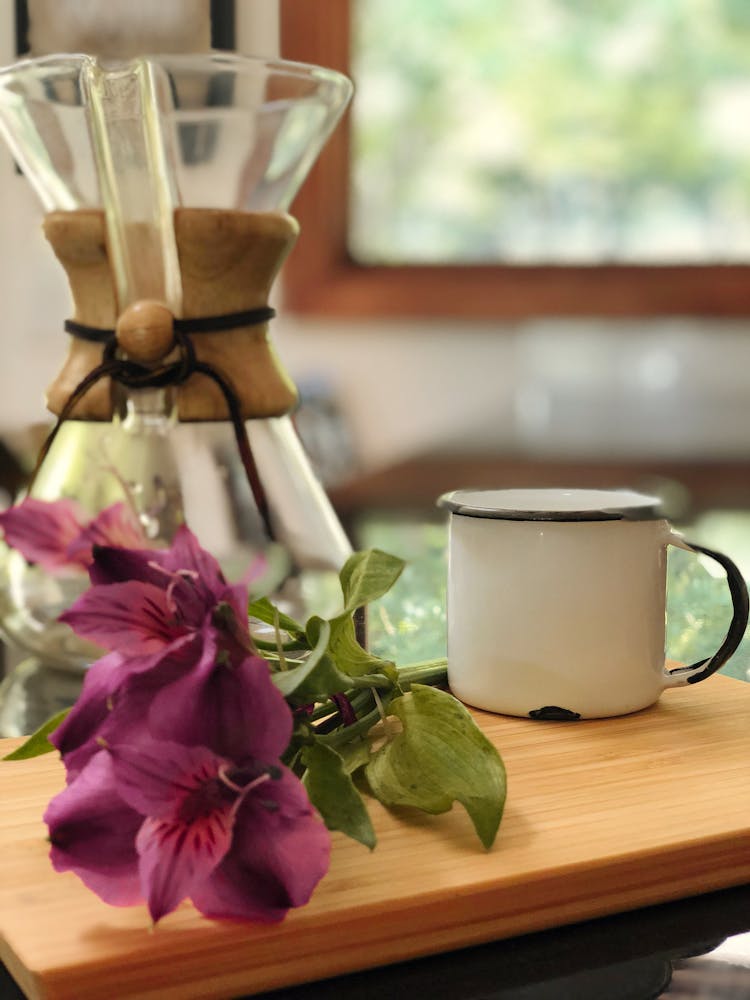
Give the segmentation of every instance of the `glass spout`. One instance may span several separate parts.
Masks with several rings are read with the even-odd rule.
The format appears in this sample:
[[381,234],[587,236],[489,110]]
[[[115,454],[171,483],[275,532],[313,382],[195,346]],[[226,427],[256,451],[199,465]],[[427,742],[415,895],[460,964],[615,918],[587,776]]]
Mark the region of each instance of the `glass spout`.
[[82,63],[81,82],[84,99],[88,106],[93,151],[105,214],[109,256],[114,274],[119,312],[140,298],[164,302],[177,317],[181,314],[182,299],[180,273],[172,217],[177,203],[172,153],[168,145],[169,131],[163,132],[160,123],[169,95],[169,83],[158,64],[141,59],[109,68],[92,59]]

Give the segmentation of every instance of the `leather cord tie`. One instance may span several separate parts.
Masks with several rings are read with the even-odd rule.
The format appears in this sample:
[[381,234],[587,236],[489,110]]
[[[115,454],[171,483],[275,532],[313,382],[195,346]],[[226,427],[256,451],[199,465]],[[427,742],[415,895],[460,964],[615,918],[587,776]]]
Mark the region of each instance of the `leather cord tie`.
[[[265,306],[258,308],[210,317],[182,318],[176,317],[172,320],[174,332],[186,334],[221,332],[246,326],[258,325],[269,321],[277,315],[273,308]],[[66,332],[80,339],[88,341],[106,344],[115,333],[114,329],[89,326],[72,320],[65,320],[64,327]]]
[[58,416],[57,421],[41,447],[29,485],[29,491],[60,429],[84,395],[101,379],[107,377],[129,389],[162,388],[181,385],[196,373],[205,375],[219,387],[226,402],[238,449],[250,488],[269,540],[274,540],[269,507],[249,441],[239,400],[231,381],[213,366],[198,359],[189,334],[222,332],[230,329],[267,322],[276,315],[271,307],[261,308],[218,316],[173,320],[174,346],[177,356],[174,360],[149,366],[118,356],[118,343],[115,330],[88,326],[67,319],[64,330],[75,337],[104,345],[102,362],[85,376],[71,393]]

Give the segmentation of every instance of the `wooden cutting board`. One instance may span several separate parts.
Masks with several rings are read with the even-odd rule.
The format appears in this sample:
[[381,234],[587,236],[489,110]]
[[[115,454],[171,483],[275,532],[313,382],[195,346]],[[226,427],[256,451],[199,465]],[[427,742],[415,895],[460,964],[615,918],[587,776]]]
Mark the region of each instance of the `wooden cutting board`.
[[203,919],[186,903],[151,932],[145,908],[109,908],[87,891],[72,874],[56,875],[49,866],[41,816],[46,802],[63,784],[62,766],[52,755],[25,762],[0,764],[0,956],[29,997],[132,998],[232,997],[510,936],[750,881],[750,685],[718,675],[697,687],[668,691],[652,709],[620,719],[571,723],[539,723],[476,713],[479,724],[502,751],[508,771],[509,793],[506,814],[494,849],[485,853],[460,807],[442,817],[389,813],[374,802],[371,809],[379,841],[374,853],[336,834],[331,869],[308,905],[275,926],[224,924]]

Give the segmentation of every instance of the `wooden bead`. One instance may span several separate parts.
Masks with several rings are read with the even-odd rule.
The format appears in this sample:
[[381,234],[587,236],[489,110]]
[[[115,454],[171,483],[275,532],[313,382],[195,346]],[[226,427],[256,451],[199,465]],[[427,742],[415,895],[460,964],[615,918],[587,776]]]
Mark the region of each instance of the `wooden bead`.
[[142,300],[129,305],[119,316],[116,326],[116,337],[119,346],[129,359],[142,364],[151,364],[164,358],[174,347],[173,314],[164,304],[156,301]]

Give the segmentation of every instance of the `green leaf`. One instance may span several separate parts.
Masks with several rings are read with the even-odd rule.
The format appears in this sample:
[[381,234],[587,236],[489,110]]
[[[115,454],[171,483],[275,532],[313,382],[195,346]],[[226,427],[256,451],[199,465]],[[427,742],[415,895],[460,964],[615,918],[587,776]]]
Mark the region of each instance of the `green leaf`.
[[363,799],[346,770],[342,759],[335,750],[319,742],[305,748],[302,754],[302,759],[307,768],[303,781],[312,804],[317,808],[329,829],[339,831],[372,849],[376,843],[376,836]]
[[292,635],[304,635],[304,628],[292,618],[278,611],[268,599],[264,597],[250,602],[248,608],[248,616],[273,626],[278,622],[279,628]]
[[61,711],[50,718],[25,741],[20,747],[3,757],[2,760],[13,761],[28,759],[57,750],[49,741],[48,737],[63,721],[71,710],[69,708]]
[[357,738],[348,743],[340,744],[335,747],[335,749],[342,759],[344,768],[347,774],[352,774],[368,763],[371,755],[370,742],[365,738]]
[[351,617],[347,615],[332,620],[329,653],[334,660],[339,670],[351,676],[360,676],[366,674],[381,673],[389,678],[395,683],[399,677],[394,663],[368,653],[357,641],[354,623]]
[[336,691],[345,690],[350,678],[328,678],[330,672],[328,659],[326,655],[330,639],[331,629],[329,623],[320,619],[321,624],[312,642],[313,648],[303,664],[289,670],[272,673],[271,680],[286,698],[293,695],[304,699],[305,692],[312,686],[316,693],[319,686],[327,683],[326,677],[335,684],[342,683],[344,687],[335,687]]
[[296,702],[302,704],[325,701],[332,694],[344,692],[352,688],[355,683],[352,678],[340,672],[331,658],[326,653],[295,689],[294,698]]
[[495,748],[479,729],[464,706],[448,693],[428,686],[413,684],[410,693],[391,701],[390,712],[402,722],[403,730],[372,757],[365,771],[370,787],[377,798],[386,805],[413,806],[432,814],[447,812],[456,800],[465,807],[484,846],[489,848],[494,841],[502,816],[506,792],[505,768]]
[[339,670],[333,658],[328,654],[331,629],[331,624],[320,617],[313,617],[308,621],[306,638],[313,650],[304,663],[288,671],[279,671],[272,674],[272,680],[286,697],[293,695],[295,702],[299,704],[325,700],[332,694],[346,691],[356,687],[378,686],[389,689],[392,682],[379,675],[367,675],[355,678],[343,671]]
[[344,613],[351,614],[358,608],[382,596],[390,589],[401,574],[405,566],[405,562],[399,558],[376,549],[372,549],[355,553],[348,558],[340,573],[340,580],[345,604]]

